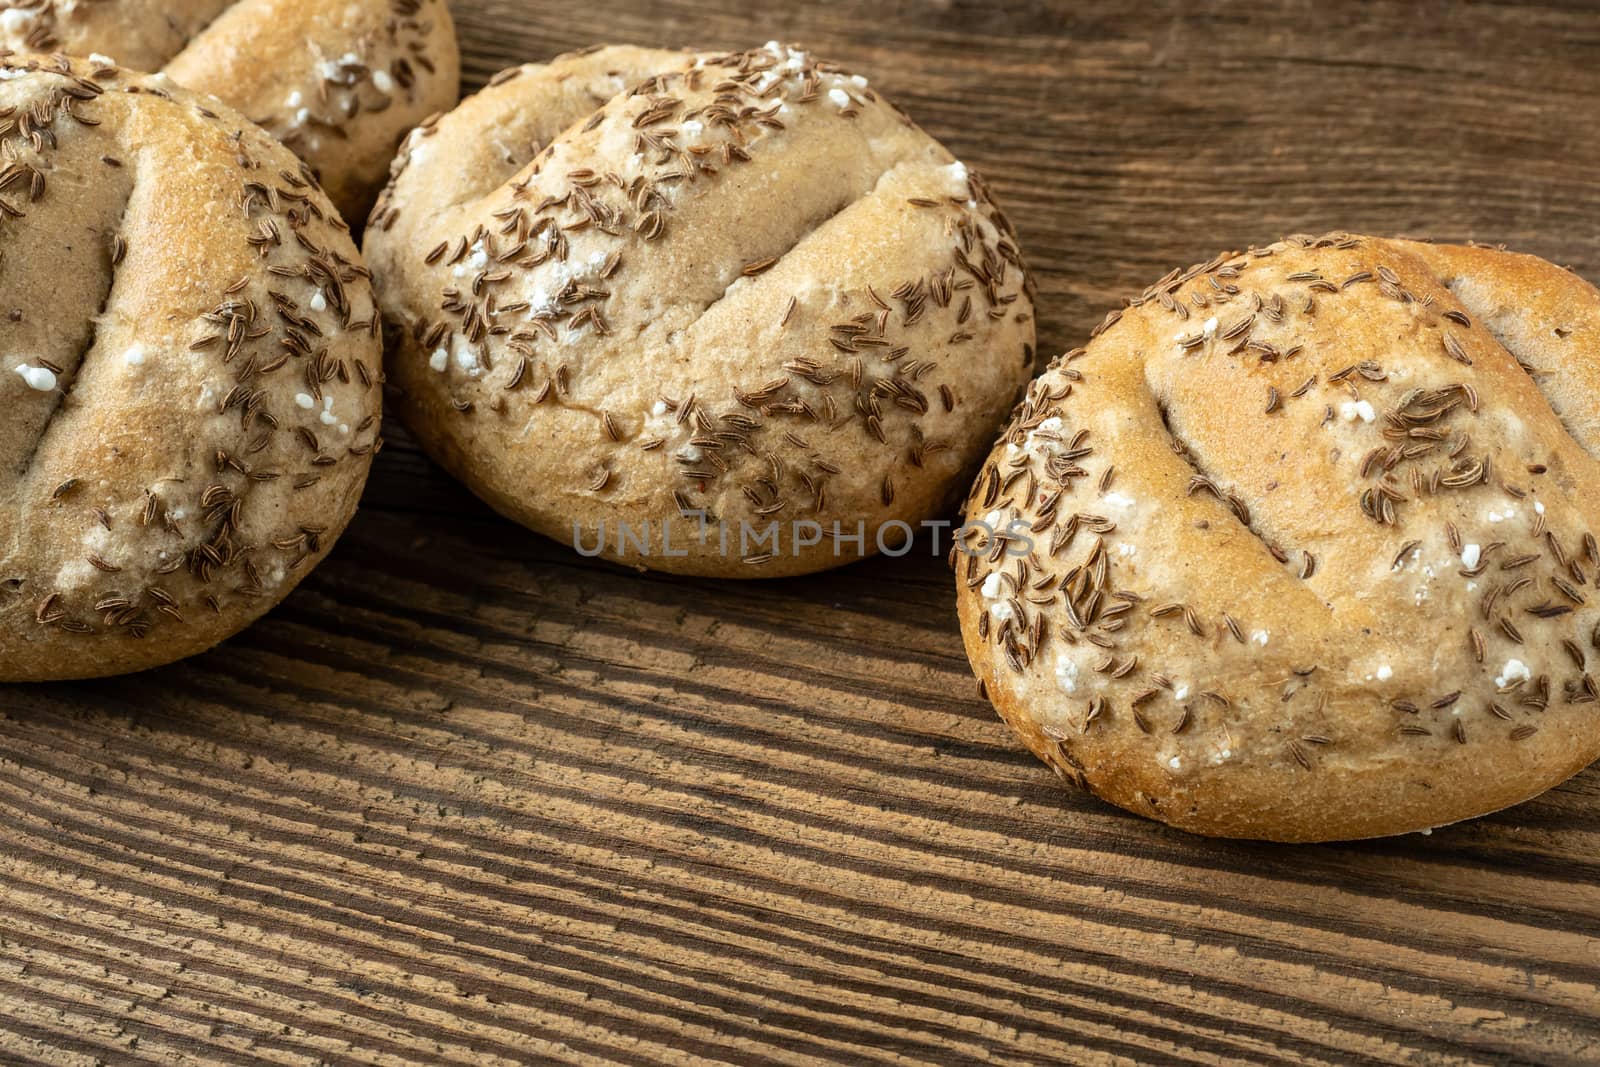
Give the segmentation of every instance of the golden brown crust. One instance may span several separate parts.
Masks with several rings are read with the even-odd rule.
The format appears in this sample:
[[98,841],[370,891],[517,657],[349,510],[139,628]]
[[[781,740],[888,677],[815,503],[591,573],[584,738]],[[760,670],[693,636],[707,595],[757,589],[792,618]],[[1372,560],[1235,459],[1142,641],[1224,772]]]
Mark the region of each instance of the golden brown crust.
[[1593,453],[1600,416],[1600,294],[1578,278],[1534,257],[1336,234],[1223,257],[1163,280],[1035,382],[974,487],[966,517],[1014,530],[1010,542],[975,529],[957,562],[960,616],[969,657],[1001,715],[1061,775],[1128,809],[1201,833],[1298,841],[1365,837],[1421,830],[1524,801],[1573,774],[1600,754],[1595,581],[1600,562],[1600,470]]
[[[570,544],[576,524],[590,547],[603,528],[607,556],[658,569],[748,578],[808,572],[856,559],[857,551],[799,523],[852,534],[864,523],[866,548],[937,512],[971,468],[1030,372],[1034,318],[1014,237],[980,181],[860,80],[777,45],[721,56],[613,48],[510,71],[444,119],[412,134],[368,229],[367,245],[393,335],[389,362],[403,416],[432,455],[505,515]],[[620,543],[620,523],[652,530],[647,550]],[[703,508],[717,524],[701,544],[696,520],[680,516]],[[675,527],[674,557],[663,552],[662,526]],[[778,551],[757,538],[777,524]]]
[[374,295],[347,230],[299,162],[280,144],[230,110],[155,78],[92,63],[0,58],[0,399],[9,415],[0,425],[0,682],[95,676],[143,669],[204,650],[243,627],[282,598],[327,551],[355,510],[378,435],[380,354]]
[[222,99],[271,132],[312,165],[330,198],[349,221],[363,219],[384,180],[397,142],[411,128],[431,114],[450,108],[459,96],[459,56],[453,25],[445,0],[342,0],[338,3],[307,3],[299,0],[91,0],[0,0],[0,48],[88,56],[99,53],[130,69],[163,70],[184,87]]

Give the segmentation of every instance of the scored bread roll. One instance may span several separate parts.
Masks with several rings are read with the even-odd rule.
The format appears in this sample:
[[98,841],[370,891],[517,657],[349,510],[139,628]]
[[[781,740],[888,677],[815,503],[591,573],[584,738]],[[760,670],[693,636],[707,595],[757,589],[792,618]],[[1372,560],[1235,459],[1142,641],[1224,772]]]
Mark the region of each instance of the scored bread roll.
[[1357,838],[1421,830],[1510,806],[1565,780],[1600,754],[1595,530],[1600,529],[1600,293],[1573,275],[1532,256],[1336,234],[1225,255],[1162,280],[1035,380],[972,489],[964,551],[955,553],[960,617],[970,661],[1001,716],[1062,776],[1128,809],[1198,833],[1294,841]]
[[187,89],[216,96],[261,125],[310,163],[335,206],[352,223],[364,218],[384,180],[397,143],[416,123],[455,104],[459,89],[459,57],[453,23],[445,0],[344,0],[329,4],[285,0],[0,0],[0,50],[67,53],[145,71],[163,71]]
[[431,455],[500,512],[544,534],[638,566],[710,575],[760,577],[816,571],[882,547],[898,551],[906,529],[952,501],[1032,370],[1033,311],[1013,233],[980,180],[866,84],[801,52],[777,45],[723,56],[614,47],[508,71],[456,110],[408,137],[364,239],[391,331],[389,365],[401,415]]
[[0,405],[0,675],[5,682],[98,676],[142,669],[202,651],[237,631],[278,602],[327,552],[353,515],[379,435],[381,350],[371,283],[344,225],[299,159],[240,115],[159,79],[82,61],[0,58]]

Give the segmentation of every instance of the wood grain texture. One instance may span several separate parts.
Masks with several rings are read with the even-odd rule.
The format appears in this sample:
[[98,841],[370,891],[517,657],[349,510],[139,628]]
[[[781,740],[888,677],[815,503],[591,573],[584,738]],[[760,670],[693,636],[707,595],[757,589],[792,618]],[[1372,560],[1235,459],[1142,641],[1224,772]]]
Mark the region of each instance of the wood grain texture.
[[[819,578],[754,585],[662,578],[595,564],[497,520],[394,435],[355,525],[326,565],[266,621],[214,652],[169,669],[117,681],[0,690],[0,1061],[360,1063],[693,1062],[1594,1063],[1600,1055],[1600,770],[1508,813],[1423,836],[1341,847],[1282,847],[1198,840],[1061,790],[980,701],[961,651],[948,572],[932,557],[871,561]],[[992,180],[1038,273],[1044,353],[1074,345],[1111,305],[1175,265],[1292,231],[1343,228],[1508,242],[1600,278],[1600,13],[1585,3],[1269,3],[1085,5],[1039,0],[833,0],[825,4],[619,0],[587,10],[516,0],[457,2],[470,85],[503,66],[606,40],[727,46],[793,39],[856,67]]]

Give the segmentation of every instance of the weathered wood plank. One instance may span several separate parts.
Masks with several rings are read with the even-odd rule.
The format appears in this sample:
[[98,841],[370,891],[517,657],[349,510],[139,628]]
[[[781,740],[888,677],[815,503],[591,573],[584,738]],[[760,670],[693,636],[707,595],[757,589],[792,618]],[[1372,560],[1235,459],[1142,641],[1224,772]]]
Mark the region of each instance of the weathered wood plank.
[[[590,562],[508,526],[443,478],[396,431],[356,525],[328,563],[265,622],[210,655],[130,680],[7,689],[0,703],[0,1058],[62,1062],[507,1062],[1126,1062],[1163,1063],[1593,1062],[1600,1051],[1600,779],[1594,770],[1528,806],[1433,835],[1357,845],[1291,848],[1197,840],[1066,792],[1011,739],[976,693],[957,638],[948,573],[931,557],[870,561],[818,579],[739,585],[636,574]],[[1114,302],[1177,264],[1289,232],[1337,227],[1511,242],[1600,278],[1599,20],[1590,4],[1092,5],[1016,0],[840,0],[824,5],[622,0],[588,12],[511,0],[457,3],[470,78],[607,39],[724,46],[794,39],[858,68],[994,181],[1039,275],[1044,354],[1074,345]]]

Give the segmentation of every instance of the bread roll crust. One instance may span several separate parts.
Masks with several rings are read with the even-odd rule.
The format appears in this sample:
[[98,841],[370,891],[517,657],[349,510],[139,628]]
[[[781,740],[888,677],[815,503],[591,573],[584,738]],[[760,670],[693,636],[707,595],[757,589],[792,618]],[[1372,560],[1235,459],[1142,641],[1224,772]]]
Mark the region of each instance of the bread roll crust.
[[0,682],[119,674],[175,660],[213,646],[276,604],[325,555],[354,512],[379,434],[381,353],[370,281],[345,227],[298,159],[239,114],[154,77],[81,61],[0,58],[0,400],[9,412],[0,429]]
[[[950,503],[1031,371],[1034,317],[1014,236],[981,182],[865,83],[799,52],[776,46],[720,56],[611,48],[510,71],[448,116],[409,137],[365,239],[380,284],[402,417],[437,460],[503,514],[563,542],[604,540],[604,555],[649,568],[744,578],[809,572],[859,558],[854,543],[800,545],[797,523],[864,536],[866,551],[896,542],[905,529]],[[621,524],[651,531],[646,551],[621,541]],[[778,552],[760,537],[777,523]]]
[[32,0],[0,13],[0,49],[106,56],[130,70],[163,71],[186,88],[222,99],[276,136],[310,164],[338,209],[351,223],[364,219],[385,179],[396,145],[407,131],[433,113],[448,109],[458,100],[460,64],[453,23],[445,0],[341,0],[337,3],[307,3],[302,0],[100,0],[67,4],[54,0]]
[[965,514],[1016,535],[1004,541],[975,528],[957,561],[959,613],[969,658],[1000,715],[1060,776],[1128,809],[1198,833],[1292,841],[1359,838],[1427,829],[1516,804],[1571,776],[1600,754],[1595,590],[1600,487],[1600,294],[1578,277],[1531,256],[1332,233],[1224,256],[1162,280],[1034,383],[975,484]]

